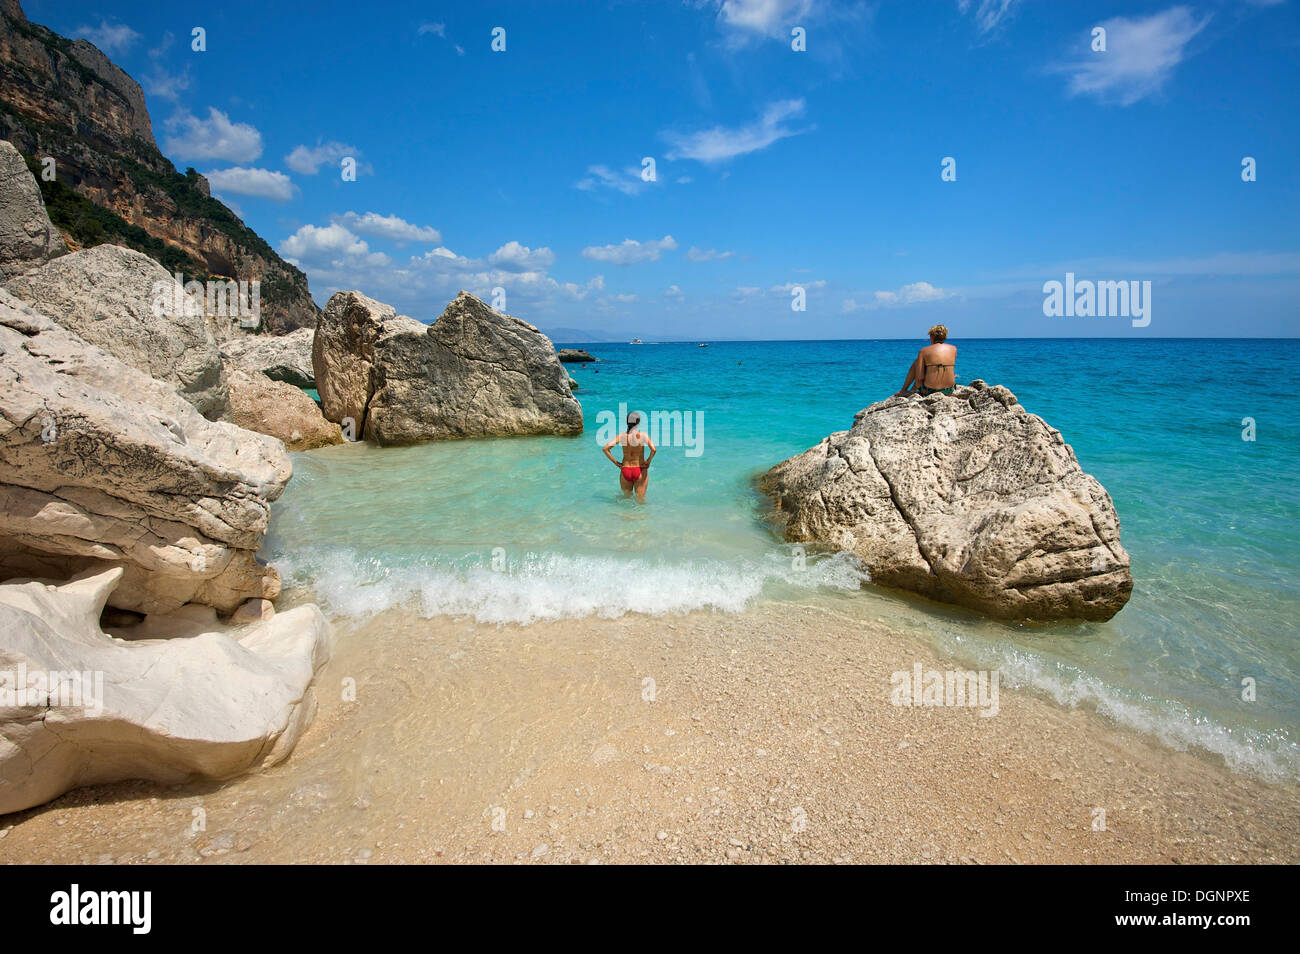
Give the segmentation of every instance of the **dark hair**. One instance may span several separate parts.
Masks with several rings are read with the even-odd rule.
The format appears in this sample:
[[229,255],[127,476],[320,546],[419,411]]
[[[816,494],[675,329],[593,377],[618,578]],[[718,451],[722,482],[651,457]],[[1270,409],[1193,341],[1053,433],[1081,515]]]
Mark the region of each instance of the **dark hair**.
[[638,424],[640,419],[638,414],[634,412],[627,417],[627,432],[631,433],[634,427]]

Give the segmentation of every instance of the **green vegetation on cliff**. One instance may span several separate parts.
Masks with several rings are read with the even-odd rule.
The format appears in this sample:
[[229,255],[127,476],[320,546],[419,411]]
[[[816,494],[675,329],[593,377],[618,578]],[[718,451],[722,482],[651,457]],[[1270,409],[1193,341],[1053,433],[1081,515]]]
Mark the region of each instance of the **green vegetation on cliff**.
[[[242,222],[223,203],[199,192],[197,171],[189,168],[185,175],[175,171],[166,158],[139,139],[131,144],[140,152],[150,153],[170,170],[163,174],[135,159],[121,154],[113,156],[113,162],[131,179],[137,190],[149,185],[161,191],[175,203],[181,216],[201,220],[231,239],[236,246],[272,262],[280,262],[284,272],[267,272],[260,282],[263,302],[286,304],[306,294],[306,276],[280,259],[268,243]],[[189,279],[205,281],[211,276],[207,266],[180,248],[158,238],[57,180],[44,180],[39,156],[24,152],[25,159],[39,185],[52,222],[78,245],[118,244],[146,254],[173,272],[180,271]],[[12,110],[0,102],[0,125],[23,127],[32,141],[41,143],[44,151],[68,153],[76,145],[69,129],[60,125],[42,122]]]
[[134,249],[150,256],[172,272],[180,271],[190,280],[206,281],[210,277],[200,263],[180,249],[150,235],[138,226],[132,225],[110,210],[98,205],[56,180],[48,181],[41,178],[41,164],[38,157],[25,155],[24,159],[39,184],[48,215],[56,227],[80,246],[87,248],[102,244],[115,244]]

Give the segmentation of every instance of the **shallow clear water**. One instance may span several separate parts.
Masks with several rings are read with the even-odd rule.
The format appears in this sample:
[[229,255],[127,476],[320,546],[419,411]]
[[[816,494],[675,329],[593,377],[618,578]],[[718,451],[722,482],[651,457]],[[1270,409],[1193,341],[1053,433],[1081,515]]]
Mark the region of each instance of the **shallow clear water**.
[[[1181,747],[1194,746],[1222,755],[1231,767],[1300,779],[1300,651],[1295,630],[1300,608],[1300,510],[1293,497],[1300,454],[1297,398],[1259,385],[1265,366],[1288,367],[1296,342],[1205,340],[959,340],[958,378],[1008,385],[1027,408],[1056,426],[1115,500],[1136,583],[1132,601],[1110,623],[1012,627],[870,587],[847,554],[809,553],[805,567],[766,522],[767,501],[752,488],[756,474],[850,425],[855,411],[897,390],[917,343],[888,341],[585,345],[601,362],[567,367],[579,382],[587,429],[580,438],[489,439],[383,450],[358,444],[294,455],[295,477],[275,508],[265,554],[293,585],[304,586],[340,624],[401,604],[422,615],[466,615],[488,622],[693,611],[746,612],[769,600],[819,601],[917,632],[972,664],[1001,668],[1006,683],[1033,686],[1067,704],[1086,704]],[[681,413],[690,430],[661,435],[645,505],[623,498],[598,441],[628,409]],[[1244,677],[1257,680],[1257,702],[1240,700]],[[1256,441],[1242,440],[1245,417],[1255,421]]]

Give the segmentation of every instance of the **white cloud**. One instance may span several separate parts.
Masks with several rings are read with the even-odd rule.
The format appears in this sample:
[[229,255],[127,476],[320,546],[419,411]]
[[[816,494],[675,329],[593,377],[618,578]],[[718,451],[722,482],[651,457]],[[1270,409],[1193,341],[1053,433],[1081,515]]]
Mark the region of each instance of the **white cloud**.
[[279,252],[308,273],[315,294],[327,296],[336,290],[356,288],[407,313],[430,321],[438,315],[444,304],[463,288],[489,301],[494,288],[501,287],[507,291],[507,312],[523,316],[569,307],[602,293],[605,279],[599,274],[582,283],[558,281],[546,272],[555,257],[548,248],[531,249],[516,240],[508,241],[485,258],[465,257],[442,245],[401,261],[371,250],[368,244],[338,221],[326,226],[304,225],[278,245]]
[[846,299],[842,304],[842,311],[847,312],[869,310],[880,307],[889,307],[936,301],[952,297],[953,293],[947,290],[936,287],[927,282],[922,281],[903,286],[895,291],[874,291],[871,302],[859,303],[854,299]]
[[175,35],[170,31],[165,31],[158,45],[148,50],[148,56],[152,65],[151,71],[143,76],[141,85],[148,94],[177,103],[180,98],[180,94],[188,90],[191,81],[190,67],[187,63],[179,73],[171,73],[166,70],[162,61],[174,43]]
[[876,292],[876,300],[885,300],[891,303],[900,302],[904,304],[908,304],[938,300],[947,297],[947,292],[926,282],[922,281],[903,286],[896,292]]
[[210,106],[208,119],[201,120],[187,112],[178,113],[164,124],[169,134],[165,141],[165,150],[188,159],[223,160],[240,163],[255,161],[261,154],[263,147],[261,134],[254,126],[244,123],[232,123],[227,114]]
[[334,141],[314,146],[299,145],[285,157],[285,162],[291,170],[303,175],[316,175],[323,164],[336,164],[343,158],[349,156],[356,158],[359,154],[355,147]]
[[75,37],[80,37],[88,40],[106,54],[117,55],[125,53],[141,38],[140,34],[124,24],[110,24],[102,18],[98,27],[85,25],[76,28],[71,34]]
[[793,27],[804,27],[812,35],[815,29],[815,44],[809,48],[821,50],[837,48],[845,32],[870,21],[874,13],[874,4],[845,0],[713,0],[718,9],[717,24],[730,47],[744,46],[752,40],[769,39],[790,43]]
[[533,250],[512,239],[487,258],[488,264],[503,270],[517,272],[537,271],[549,268],[555,261],[554,253],[548,248],[544,247]]
[[1209,23],[1210,15],[1199,18],[1183,5],[1143,18],[1116,17],[1098,24],[1106,30],[1106,52],[1086,52],[1072,62],[1053,67],[1051,71],[1069,74],[1069,91],[1071,95],[1091,95],[1103,101],[1114,101],[1126,106],[1159,92],[1186,55],[1186,46]]
[[674,284],[669,286],[664,293],[664,297],[676,301],[682,301],[685,297],[678,285]]
[[175,34],[171,31],[164,31],[157,46],[153,47],[148,50],[148,56],[152,59],[157,60],[164,56],[171,48],[175,41]]
[[649,240],[643,243],[632,239],[627,239],[619,245],[594,246],[584,248],[581,253],[582,257],[592,260],[618,265],[624,265],[659,260],[662,252],[676,250],[677,244],[670,234],[659,240]]
[[342,267],[344,263],[384,266],[389,264],[389,258],[382,253],[372,253],[367,243],[342,225],[335,223],[328,226],[320,227],[308,224],[303,226],[281,243],[280,252],[293,258],[300,265],[307,264],[318,266],[327,263],[335,267]]
[[671,131],[662,132],[663,137],[672,147],[667,156],[671,160],[686,158],[708,163],[719,162],[762,149],[780,140],[807,131],[786,126],[785,121],[802,115],[806,106],[803,99],[780,100],[768,105],[757,120],[739,127],[716,126],[710,129],[687,134]]
[[719,251],[712,249],[705,250],[692,246],[686,254],[687,259],[692,262],[700,263],[704,262],[725,260],[736,254],[734,250],[723,251]]
[[[417,37],[428,35],[435,35],[443,39],[447,39],[446,26],[444,23],[434,22],[425,22],[420,25],[417,30]],[[457,55],[463,56],[465,53],[463,47],[458,44],[452,44]]]
[[604,165],[592,165],[587,168],[587,176],[575,183],[576,188],[586,191],[592,191],[603,188],[615,190],[627,195],[636,195],[654,183],[643,180],[640,167],[625,167],[621,172],[617,172]]
[[[989,277],[996,280],[977,285],[952,286],[944,290],[944,297],[971,300],[1002,299],[1018,295],[1041,296],[1043,282],[1048,279],[1062,280],[1066,272],[1074,272],[1079,280],[1147,279],[1175,283],[1182,279],[1196,280],[1226,278],[1280,278],[1300,274],[1300,253],[1261,251],[1246,252],[1224,251],[1195,256],[1160,259],[1109,258],[1078,258],[1053,262],[1028,263],[991,273]],[[860,305],[850,300],[845,303],[845,311],[859,310],[876,306]]]
[[190,70],[188,64],[180,73],[170,73],[159,64],[156,61],[150,73],[143,75],[142,86],[149,95],[158,97],[175,103],[179,101],[181,94],[189,89],[191,81]]
[[[860,53],[870,25],[880,4],[877,0],[695,0],[696,6],[711,6],[717,9],[716,25],[724,47],[734,51],[765,42],[783,44],[789,52],[795,26],[805,29],[807,55],[822,64],[847,64],[852,53]],[[711,97],[701,75],[693,64],[691,80],[697,100],[705,109],[709,108]]]
[[988,33],[995,29],[998,25],[1017,4],[1020,0],[961,0],[957,0],[959,11],[964,14],[973,9],[976,26],[980,33]]
[[373,212],[363,213],[348,212],[340,216],[333,216],[331,221],[344,227],[355,234],[388,240],[398,243],[413,242],[436,243],[442,240],[440,232],[432,227],[415,225],[397,216],[386,216]]
[[801,287],[806,290],[813,289],[820,289],[825,287],[827,283],[824,279],[812,281],[788,282],[784,284],[772,286],[771,291],[788,293],[797,287]]
[[806,21],[814,6],[813,0],[722,0],[718,16],[719,25],[743,33],[751,33],[769,37],[788,37],[791,26],[806,25]]
[[212,192],[224,194],[229,193],[270,199],[274,201],[288,201],[294,197],[297,190],[289,177],[283,173],[259,168],[233,167],[227,169],[210,171],[203,173],[209,182]]

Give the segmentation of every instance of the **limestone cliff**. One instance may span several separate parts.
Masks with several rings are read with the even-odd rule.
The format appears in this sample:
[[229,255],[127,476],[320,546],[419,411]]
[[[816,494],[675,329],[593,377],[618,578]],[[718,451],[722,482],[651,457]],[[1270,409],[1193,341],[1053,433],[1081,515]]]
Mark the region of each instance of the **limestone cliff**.
[[[87,40],[72,41],[26,19],[17,0],[0,2],[0,137],[9,140],[33,165],[51,218],[74,248],[111,242],[141,251],[170,269],[201,281],[214,276],[261,282],[262,317],[267,331],[282,332],[315,325],[319,311],[309,295],[306,275],[288,263],[222,203],[210,197],[205,179],[192,170],[180,174],[157,148],[141,87]],[[41,179],[39,158],[54,157],[58,176],[53,182]]]

